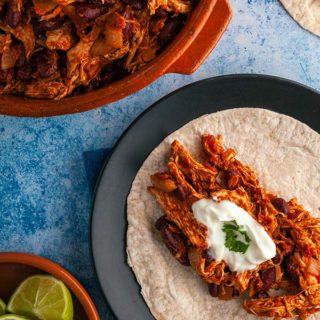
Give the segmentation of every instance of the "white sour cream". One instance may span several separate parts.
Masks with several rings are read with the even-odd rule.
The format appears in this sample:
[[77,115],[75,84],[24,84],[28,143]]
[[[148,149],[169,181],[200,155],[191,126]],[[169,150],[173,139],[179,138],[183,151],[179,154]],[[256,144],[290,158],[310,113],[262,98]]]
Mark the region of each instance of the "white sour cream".
[[[196,219],[208,228],[208,250],[210,255],[216,260],[224,260],[232,271],[240,272],[246,270],[254,269],[259,264],[272,258],[276,255],[276,248],[275,244],[264,228],[243,209],[232,202],[225,200],[218,202],[212,199],[203,199],[195,202],[192,206],[193,213]],[[239,226],[246,232],[250,239],[249,246],[245,253],[237,252],[232,251],[225,247],[226,234],[223,230],[224,222],[236,221]],[[241,233],[238,238],[241,242]]]

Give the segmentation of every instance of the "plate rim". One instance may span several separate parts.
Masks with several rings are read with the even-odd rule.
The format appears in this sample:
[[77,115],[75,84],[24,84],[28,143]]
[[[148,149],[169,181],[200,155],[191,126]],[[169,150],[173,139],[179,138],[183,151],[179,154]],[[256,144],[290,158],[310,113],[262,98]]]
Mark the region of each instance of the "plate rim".
[[[131,129],[147,114],[164,101],[182,91],[187,90],[191,87],[207,82],[216,81],[235,80],[264,80],[281,83],[303,89],[314,95],[318,96],[320,101],[320,91],[307,85],[294,80],[274,75],[254,73],[240,73],[238,74],[229,74],[216,76],[203,79],[190,83],[179,88],[162,97],[153,103],[137,116],[122,133],[112,148],[111,152],[106,158],[102,166],[96,181],[93,193],[90,211],[89,228],[89,247],[91,259],[97,281],[105,303],[115,319],[118,319],[113,307],[103,289],[99,276],[95,255],[94,242],[93,235],[94,219],[97,195],[105,171],[108,169],[108,165],[113,157],[118,147],[122,142],[130,133]],[[131,267],[128,264],[127,266],[134,275],[136,283],[141,288]],[[297,120],[303,122],[299,119],[295,119]],[[313,127],[312,130],[316,130]],[[147,156],[144,160],[149,156]]]

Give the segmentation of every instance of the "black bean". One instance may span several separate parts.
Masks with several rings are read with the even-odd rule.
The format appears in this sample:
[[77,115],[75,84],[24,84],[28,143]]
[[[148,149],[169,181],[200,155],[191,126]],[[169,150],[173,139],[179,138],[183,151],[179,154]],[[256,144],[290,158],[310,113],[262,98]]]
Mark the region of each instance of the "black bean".
[[181,231],[175,225],[168,223],[161,226],[160,231],[161,236],[165,244],[171,253],[181,264],[186,265],[190,265],[190,263],[188,257],[188,246],[187,239]]
[[186,195],[184,190],[181,185],[178,185],[175,191],[174,192],[176,197],[181,201],[185,201],[186,199]]
[[272,205],[279,211],[285,214],[288,214],[289,210],[287,202],[284,199],[280,198],[276,198],[271,200]]
[[209,292],[212,297],[218,297],[219,293],[219,285],[217,285],[213,283],[208,285],[209,289]]
[[97,3],[80,3],[76,5],[75,4],[76,9],[75,11],[77,15],[84,19],[88,20],[92,20],[95,19],[103,14],[107,11],[108,7],[109,6]]
[[263,283],[263,291],[266,292],[270,289],[276,278],[276,274],[274,266],[273,268],[268,269],[262,272],[261,277],[261,279]]
[[170,251],[174,254],[176,254],[177,253],[179,249],[179,245],[181,241],[181,238],[176,233],[172,232],[168,224],[164,224],[160,229],[161,235],[166,245]]
[[168,223],[168,221],[165,216],[162,216],[156,221],[155,226],[157,229],[158,230],[160,230],[162,226],[163,226]]
[[161,45],[164,46],[168,44],[176,35],[179,31],[182,26],[182,22],[181,18],[177,17],[172,18],[168,19],[165,25],[161,31],[159,35],[159,40]]
[[297,267],[293,260],[292,256],[286,256],[283,260],[282,264],[281,265],[282,269],[284,272],[286,276],[293,284],[298,285],[299,283],[299,279],[297,273]]
[[57,17],[47,21],[40,21],[37,26],[37,32],[50,31],[54,30],[61,27],[65,21],[64,18],[60,17]]
[[7,6],[6,19],[6,23],[12,28],[16,28],[22,21],[22,14],[19,10],[17,4],[15,0],[9,0]]

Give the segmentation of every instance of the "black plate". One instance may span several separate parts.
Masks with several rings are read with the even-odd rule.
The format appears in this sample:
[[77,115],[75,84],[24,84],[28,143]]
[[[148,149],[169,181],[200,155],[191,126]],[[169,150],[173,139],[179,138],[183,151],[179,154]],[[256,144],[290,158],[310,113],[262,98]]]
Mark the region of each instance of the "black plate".
[[195,83],[181,89],[167,96],[156,103],[141,115],[128,129],[117,144],[112,155],[102,171],[96,191],[92,215],[91,236],[93,257],[97,274],[105,296],[116,317],[120,320],[143,320],[154,319],[140,294],[140,289],[134,275],[126,263],[126,231],[127,227],[126,214],[126,199],[133,180],[138,170],[149,153],[169,134],[188,122],[202,115],[220,110],[239,107],[262,107],[292,116],[300,120],[319,132],[320,128],[320,95],[315,91],[300,84],[280,78],[258,75],[233,75],[213,78]]

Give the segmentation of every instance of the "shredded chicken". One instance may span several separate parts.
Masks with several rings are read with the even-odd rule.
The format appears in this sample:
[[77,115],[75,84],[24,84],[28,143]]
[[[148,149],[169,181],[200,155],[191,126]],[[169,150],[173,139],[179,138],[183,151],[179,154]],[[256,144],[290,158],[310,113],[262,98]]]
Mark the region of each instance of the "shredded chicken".
[[28,96],[46,99],[51,99],[59,95],[63,96],[65,93],[67,89],[65,85],[63,83],[55,81],[50,81],[52,82],[42,82],[30,84],[26,86],[26,92]]
[[51,50],[59,50],[68,51],[72,46],[74,41],[71,26],[68,24],[64,24],[62,27],[51,31],[50,30],[46,32],[46,47]]
[[27,60],[29,59],[34,50],[35,46],[35,37],[33,31],[33,29],[30,23],[26,23],[15,28],[12,28],[4,23],[0,21],[0,30],[2,30],[6,32],[6,34],[12,34],[12,35],[23,43],[25,50],[25,56]]
[[[272,317],[276,319],[296,317],[303,319],[320,310],[320,219],[314,217],[294,198],[288,201],[266,191],[260,184],[253,170],[236,159],[236,151],[232,149],[224,149],[221,142],[222,136],[202,135],[202,146],[205,154],[204,161],[200,162],[193,158],[177,140],[173,142],[166,172],[157,172],[151,176],[152,187],[147,188],[165,213],[155,224],[160,233],[165,244],[178,261],[186,265],[190,264],[201,278],[208,284],[211,295],[223,300],[228,300],[243,293],[247,296],[243,303],[244,309],[258,317]],[[218,201],[229,200],[241,207],[260,223],[276,244],[277,252],[275,257],[258,265],[255,269],[241,272],[231,272],[224,260],[216,261],[207,252],[207,228],[194,218],[192,211],[192,204],[199,199],[213,197]],[[281,290],[274,296],[270,290]],[[174,244],[180,244],[177,249]]]
[[[8,41],[1,49],[0,89],[1,93],[23,94],[28,97],[37,98],[60,99],[69,95],[85,92],[104,86],[138,70],[151,61],[170,43],[183,26],[195,7],[197,0],[137,0],[130,2],[126,0],[103,0],[99,1],[71,0],[0,0],[1,16],[0,21],[0,43]],[[43,58],[43,51],[57,57],[54,61],[55,65],[50,67],[48,61]],[[52,78],[51,69],[57,69],[55,75],[59,74],[59,78]],[[13,69],[10,75],[3,71],[8,69]]]
[[35,13],[41,17],[42,16],[54,10],[57,6],[57,5],[56,1],[52,0],[32,0],[33,2]]
[[187,236],[191,243],[202,249],[206,249],[207,247],[206,236],[207,238],[207,228],[196,220],[193,216],[192,212],[187,204],[176,199],[174,196],[160,190],[150,187],[149,192],[153,194],[157,200],[160,205],[166,213],[167,217],[177,225]]

